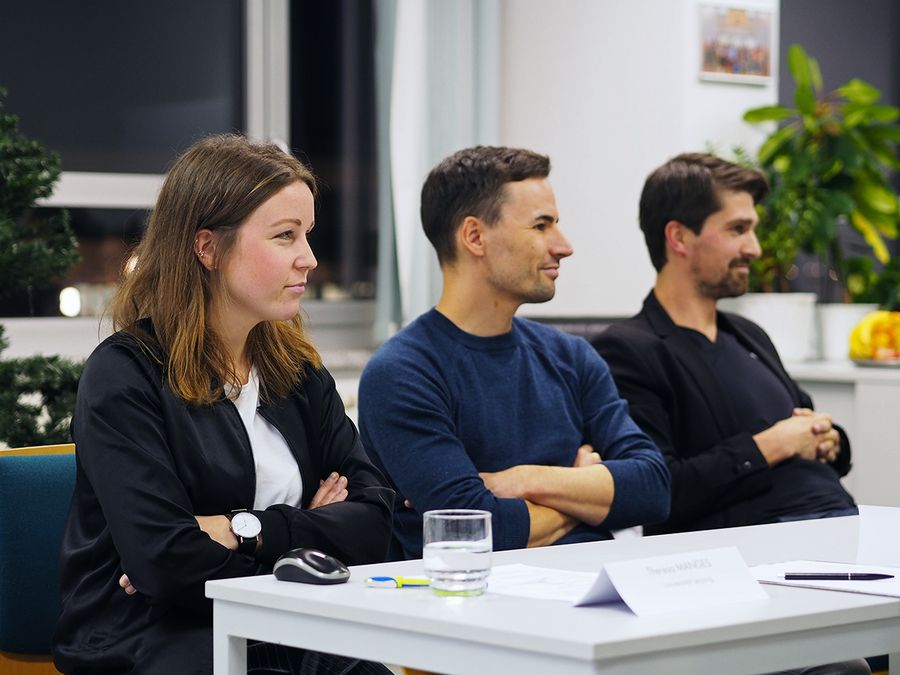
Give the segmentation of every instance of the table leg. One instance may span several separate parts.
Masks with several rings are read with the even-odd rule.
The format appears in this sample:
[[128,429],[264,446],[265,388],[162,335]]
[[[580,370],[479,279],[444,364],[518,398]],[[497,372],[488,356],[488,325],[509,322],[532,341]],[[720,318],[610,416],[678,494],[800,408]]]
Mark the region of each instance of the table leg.
[[214,632],[213,641],[213,648],[214,670],[215,675],[246,675],[247,671],[246,639],[221,632]]

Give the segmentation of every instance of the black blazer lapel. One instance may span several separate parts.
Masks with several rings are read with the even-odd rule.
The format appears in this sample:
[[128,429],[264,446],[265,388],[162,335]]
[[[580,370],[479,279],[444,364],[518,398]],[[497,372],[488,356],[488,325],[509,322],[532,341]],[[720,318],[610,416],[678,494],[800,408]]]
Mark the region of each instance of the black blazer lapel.
[[664,346],[686,370],[707,404],[721,436],[728,437],[738,432],[737,417],[730,397],[720,384],[699,350],[671,319],[651,290],[644,302],[642,312],[659,337],[663,339]]
[[777,376],[796,403],[801,399],[795,382],[790,377],[779,360],[777,354],[771,347],[747,332],[741,325],[731,319],[727,313],[720,312],[719,315],[733,333],[744,346],[752,351],[768,367],[771,372]]

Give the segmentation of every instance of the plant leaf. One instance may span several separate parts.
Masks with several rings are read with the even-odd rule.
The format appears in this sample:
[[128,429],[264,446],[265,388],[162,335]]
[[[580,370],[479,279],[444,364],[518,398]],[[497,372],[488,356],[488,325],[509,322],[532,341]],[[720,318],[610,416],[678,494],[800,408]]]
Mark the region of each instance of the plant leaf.
[[823,81],[820,68],[817,60],[809,57],[808,61],[811,84],[817,96],[822,93],[823,85]]
[[860,177],[857,181],[857,187],[855,191],[855,195],[858,201],[862,201],[872,210],[885,215],[892,216],[896,216],[898,212],[898,201],[896,195],[888,188],[873,181],[864,179]]
[[870,107],[870,114],[866,117],[871,121],[889,123],[896,121],[900,115],[900,109],[891,105],[874,105]]
[[767,165],[784,145],[794,136],[796,129],[792,124],[779,129],[769,136],[761,145],[757,153],[758,160],[762,166]]
[[849,103],[844,106],[845,120],[849,126],[852,120],[856,120],[857,124],[862,122],[869,123],[890,123],[896,121],[900,114],[900,109],[894,106],[888,105],[865,105]]
[[749,110],[743,116],[744,121],[753,124],[772,121],[779,121],[796,115],[796,111],[784,106],[764,106]]
[[809,88],[811,84],[810,77],[809,60],[803,48],[798,44],[793,44],[789,47],[788,54],[788,63],[789,69],[794,80],[798,87],[805,87]]
[[807,84],[798,84],[794,94],[795,104],[798,111],[805,116],[810,116],[814,115],[815,109],[815,96],[811,87]]
[[868,138],[877,138],[883,140],[895,142],[900,142],[900,126],[896,125],[869,125],[862,131]]
[[836,92],[850,102],[865,105],[870,105],[881,99],[881,92],[874,86],[858,78],[854,78],[843,85],[837,88]]
[[878,231],[882,236],[892,240],[897,238],[898,234],[898,222],[896,217],[882,214],[872,210],[864,203],[860,202],[857,207],[862,216],[866,218]]
[[872,249],[873,253],[878,260],[883,264],[887,263],[890,258],[890,255],[882,238],[874,226],[857,210],[850,215],[851,222],[856,230],[860,233]]

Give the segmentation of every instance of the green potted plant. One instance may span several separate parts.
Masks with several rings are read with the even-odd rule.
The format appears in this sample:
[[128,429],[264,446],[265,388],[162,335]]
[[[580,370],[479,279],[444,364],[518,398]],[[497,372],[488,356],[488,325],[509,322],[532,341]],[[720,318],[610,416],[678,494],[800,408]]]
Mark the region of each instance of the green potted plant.
[[[801,240],[797,229],[788,220],[777,216],[780,196],[776,185],[766,203],[757,205],[759,220],[756,230],[762,254],[751,262],[751,270],[749,292],[739,297],[722,299],[719,304],[722,309],[740,314],[762,326],[770,336],[783,359],[787,361],[801,361],[814,358],[818,349],[816,331],[816,293],[792,292],[788,282],[796,274],[795,260],[801,247]],[[735,146],[730,160],[748,168],[765,171],[750,152],[742,146]],[[711,146],[708,151],[717,155],[716,149]]]
[[[765,237],[775,232],[792,233],[799,248],[817,255],[835,275],[846,303],[869,301],[876,276],[874,261],[884,266],[891,258],[884,240],[897,238],[900,202],[888,179],[890,171],[900,168],[898,108],[880,103],[881,94],[873,85],[855,78],[830,92],[824,92],[819,65],[797,44],[788,50],[788,66],[796,86],[794,97],[795,107],[767,106],[746,111],[744,120],[751,123],[779,122],[780,126],[767,137],[758,150],[757,159],[769,177],[773,190],[762,205],[761,244],[766,245]],[[824,339],[824,356],[846,355],[848,330],[837,326],[839,320],[830,316],[820,323],[837,337]],[[848,222],[871,248],[870,257],[848,256],[841,245],[839,226]],[[857,319],[852,316],[870,310],[860,307],[847,321],[852,326]],[[763,259],[777,254],[765,249]]]
[[[6,91],[0,88],[0,295],[39,286],[54,276],[65,273],[78,258],[77,244],[65,211],[49,218],[36,215],[34,207],[36,200],[49,196],[60,174],[60,158],[22,135],[18,128],[18,118],[4,111],[1,103]],[[74,407],[74,397],[82,365],[56,356],[33,356],[19,359],[0,359],[0,443],[11,447],[69,441],[68,422]],[[9,346],[0,325],[0,354]]]

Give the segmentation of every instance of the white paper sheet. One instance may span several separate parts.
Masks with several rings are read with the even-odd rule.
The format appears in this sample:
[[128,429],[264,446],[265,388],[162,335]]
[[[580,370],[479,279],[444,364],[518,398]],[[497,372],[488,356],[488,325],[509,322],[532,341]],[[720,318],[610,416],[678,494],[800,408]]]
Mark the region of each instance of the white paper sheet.
[[[585,595],[599,575],[589,572],[582,572],[539,567],[521,564],[512,564],[493,567],[489,578],[487,592],[492,593],[547,600],[558,600],[574,603]],[[612,593],[605,602],[617,601],[619,597],[612,588]]]
[[[868,565],[856,565],[844,563],[818,561],[797,560],[772,564],[754,566],[749,570],[760,583],[798,587],[896,597],[900,597],[900,570],[892,567]],[[866,572],[891,574],[896,575],[891,579],[860,581],[794,580],[785,580],[784,575],[788,572],[829,573],[844,572]]]

